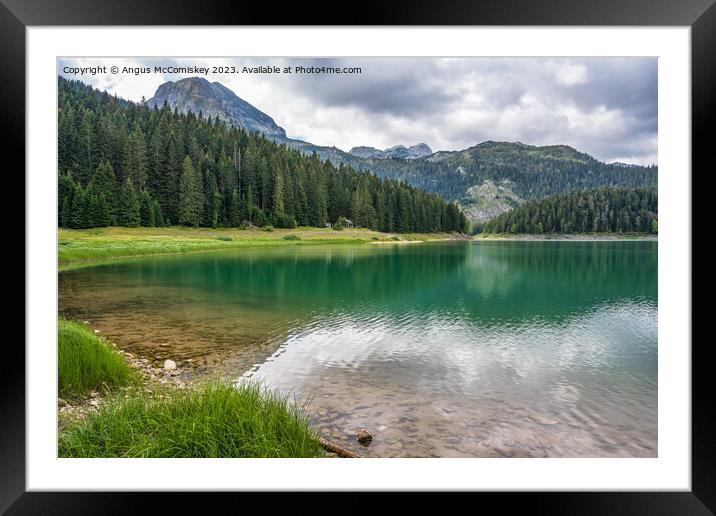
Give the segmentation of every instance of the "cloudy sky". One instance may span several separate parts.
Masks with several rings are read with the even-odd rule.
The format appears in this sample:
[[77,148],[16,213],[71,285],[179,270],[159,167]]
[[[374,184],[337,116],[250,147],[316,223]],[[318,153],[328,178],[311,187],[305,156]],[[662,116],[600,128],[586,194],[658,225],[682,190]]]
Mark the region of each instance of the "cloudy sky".
[[[245,100],[272,117],[291,137],[347,150],[360,145],[382,148],[426,142],[434,151],[463,149],[486,140],[515,141],[536,145],[567,144],[607,162],[616,161],[643,164],[657,164],[657,60],[653,58],[336,58],[327,59],[263,58],[75,58],[58,60],[58,74],[77,79],[130,100],[150,98],[160,84],[194,75],[221,82]],[[305,66],[360,67],[361,73],[346,74],[306,73],[255,74],[243,73],[223,74],[211,73],[211,66],[253,67],[257,65],[286,67]],[[154,66],[207,67],[210,73],[154,73]],[[107,66],[107,73],[71,73],[65,67]],[[153,69],[150,73],[111,73],[111,66]]]

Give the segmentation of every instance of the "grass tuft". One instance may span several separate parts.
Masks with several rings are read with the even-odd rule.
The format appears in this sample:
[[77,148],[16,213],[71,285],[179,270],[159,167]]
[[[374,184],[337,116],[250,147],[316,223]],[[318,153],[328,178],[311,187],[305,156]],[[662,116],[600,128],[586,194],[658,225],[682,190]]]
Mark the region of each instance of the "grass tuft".
[[300,238],[298,235],[290,234],[289,235],[285,235],[283,238],[283,240],[287,240],[292,241],[300,240]]
[[58,451],[60,457],[214,457],[320,457],[325,455],[315,432],[309,425],[305,410],[256,384],[247,383],[237,387],[228,383],[214,382],[196,386],[192,389],[169,389],[151,394],[145,394],[125,399],[119,396],[110,397],[96,413],[89,413],[85,419],[59,435]]
[[123,357],[102,340],[95,335],[83,324],[58,318],[58,378],[59,396],[65,398],[71,398],[79,396],[92,389],[108,388],[135,383],[138,378],[136,372],[130,368]]

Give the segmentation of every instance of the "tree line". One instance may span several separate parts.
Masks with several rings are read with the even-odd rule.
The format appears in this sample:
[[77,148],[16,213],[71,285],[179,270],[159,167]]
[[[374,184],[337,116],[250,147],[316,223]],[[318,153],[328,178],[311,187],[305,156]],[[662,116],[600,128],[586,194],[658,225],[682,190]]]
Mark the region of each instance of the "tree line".
[[483,230],[487,233],[529,233],[533,234],[552,233],[658,233],[658,195],[655,189],[645,188],[605,188],[557,194],[540,200],[529,202],[486,223]]
[[112,225],[130,226],[151,226],[180,225],[214,227],[264,226],[293,227],[297,225],[322,227],[348,218],[357,226],[388,232],[414,232],[469,231],[468,221],[455,203],[448,203],[435,193],[428,193],[394,179],[381,179],[370,173],[357,171],[347,165],[322,161],[317,154],[307,155],[214,118],[206,118],[200,113],[180,113],[166,105],[158,108],[123,100],[92,88],[79,81],[68,81],[60,77],[58,97],[58,214],[60,227],[82,228]]

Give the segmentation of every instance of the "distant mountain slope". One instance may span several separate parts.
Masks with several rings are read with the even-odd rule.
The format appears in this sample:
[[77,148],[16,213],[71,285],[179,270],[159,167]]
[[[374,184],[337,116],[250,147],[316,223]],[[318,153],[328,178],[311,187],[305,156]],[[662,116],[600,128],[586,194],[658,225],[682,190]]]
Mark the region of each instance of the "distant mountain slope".
[[407,162],[402,160],[366,160],[365,167],[380,176],[398,179],[425,190],[435,192],[449,200],[458,202],[473,223],[480,225],[500,213],[505,212],[526,201],[537,199],[554,194],[600,187],[633,187],[658,188],[658,167],[624,166],[607,164],[565,145],[537,147],[520,143],[486,141],[464,150],[451,152],[441,151],[424,158]]
[[407,148],[401,145],[382,150],[366,147],[355,147],[348,153],[334,147],[321,146],[288,137],[272,118],[238,97],[226,87],[197,77],[163,84],[149,101],[150,106],[161,106],[165,101],[173,108],[214,116],[244,129],[263,133],[267,138],[307,154],[317,153],[319,157],[336,165],[345,164],[359,170],[369,171],[380,177],[397,179],[424,190],[437,193],[448,201],[457,201],[475,224],[480,224],[527,201],[562,192],[599,187],[657,187],[658,168],[619,163],[607,164],[566,145],[535,146],[517,142],[487,141],[463,150],[433,152],[427,145],[421,144]]
[[426,143],[421,143],[408,147],[398,145],[382,150],[371,147],[361,146],[352,148],[348,153],[360,158],[369,158],[388,159],[392,158],[401,159],[418,159],[433,154],[432,150]]

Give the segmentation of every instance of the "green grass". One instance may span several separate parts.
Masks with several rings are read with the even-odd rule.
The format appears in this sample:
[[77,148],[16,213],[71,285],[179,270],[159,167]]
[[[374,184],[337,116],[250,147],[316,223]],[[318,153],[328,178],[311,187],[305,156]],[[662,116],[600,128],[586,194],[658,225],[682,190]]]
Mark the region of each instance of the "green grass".
[[96,336],[83,324],[62,319],[58,319],[58,378],[59,396],[65,398],[73,398],[93,389],[108,389],[137,382],[137,373],[129,367],[124,358],[107,344]]
[[[314,228],[302,227],[290,229],[282,229],[274,228],[271,232],[262,229],[208,228],[175,227],[162,228],[135,228],[113,227],[76,230],[62,228],[58,229],[58,261],[60,270],[95,264],[109,259],[151,255],[184,253],[188,252],[237,249],[252,247],[349,243],[364,243],[375,239],[384,240],[395,235],[364,229],[351,229],[339,231],[328,228]],[[401,238],[409,241],[451,238],[449,234],[402,234]],[[283,238],[289,234],[296,235],[297,239]]]
[[58,451],[60,457],[204,457],[320,457],[325,455],[303,409],[255,384],[244,384],[237,388],[229,383],[208,383],[189,389],[169,389],[153,394],[144,394],[126,399],[116,396],[107,400],[96,413],[87,414],[85,420],[70,427],[59,434]]

